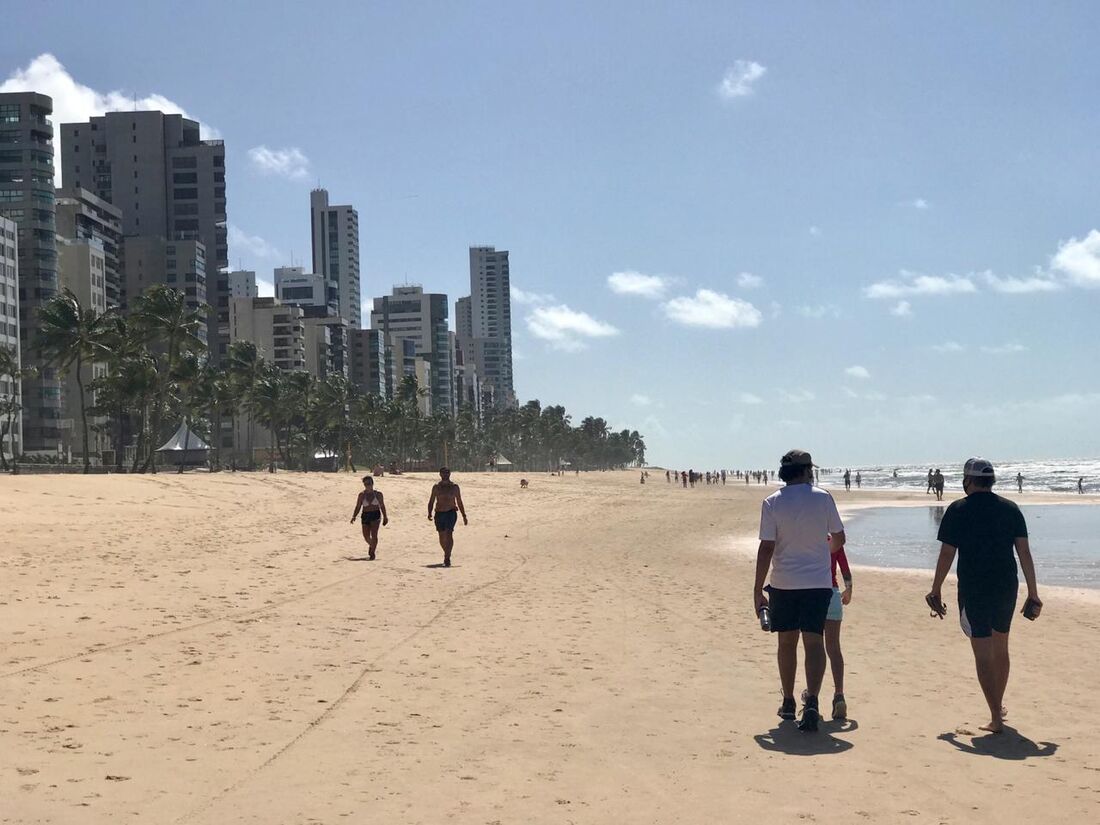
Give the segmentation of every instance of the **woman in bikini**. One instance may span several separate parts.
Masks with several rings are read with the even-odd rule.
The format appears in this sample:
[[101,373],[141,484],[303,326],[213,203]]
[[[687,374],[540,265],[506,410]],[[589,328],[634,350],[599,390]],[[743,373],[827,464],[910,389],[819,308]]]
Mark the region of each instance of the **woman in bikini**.
[[364,490],[358,494],[355,510],[351,519],[352,524],[361,511],[362,531],[364,540],[368,543],[368,560],[374,560],[378,541],[379,521],[383,525],[389,524],[385,506],[383,494],[375,490],[373,484],[373,477],[367,475],[363,480]]

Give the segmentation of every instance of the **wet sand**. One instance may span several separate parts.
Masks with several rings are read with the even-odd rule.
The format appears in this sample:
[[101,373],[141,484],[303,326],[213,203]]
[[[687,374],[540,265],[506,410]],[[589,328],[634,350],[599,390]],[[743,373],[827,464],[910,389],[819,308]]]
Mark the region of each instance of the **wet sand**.
[[[976,736],[985,716],[968,646],[954,622],[930,620],[923,602],[929,575],[856,569],[856,592],[843,629],[851,721],[808,737],[779,722],[773,638],[760,632],[751,611],[752,553],[760,499],[774,488],[736,484],[682,491],[654,473],[643,488],[633,472],[531,478],[531,490],[520,491],[517,476],[458,475],[472,523],[456,530],[455,566],[446,570],[426,510],[430,477],[379,478],[391,514],[375,562],[367,562],[358,524],[348,523],[359,486],[356,476],[279,474],[130,477],[25,476],[0,479],[0,823],[537,823],[922,822],[934,823],[1085,822],[1100,817],[1100,745],[1087,720],[1100,666],[1095,656],[1100,606],[1051,590],[1040,621],[1014,623],[1009,733]],[[840,503],[928,503],[927,495],[838,492]]]

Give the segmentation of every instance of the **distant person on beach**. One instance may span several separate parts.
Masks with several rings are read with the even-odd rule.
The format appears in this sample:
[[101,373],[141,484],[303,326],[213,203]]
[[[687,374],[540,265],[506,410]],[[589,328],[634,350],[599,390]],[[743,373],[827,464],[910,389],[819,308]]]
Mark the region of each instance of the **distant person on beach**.
[[933,614],[942,619],[946,612],[940,591],[958,552],[958,601],[962,631],[970,638],[979,682],[991,714],[991,721],[980,729],[996,733],[1002,732],[1004,713],[1003,700],[1009,674],[1009,633],[1018,593],[1017,567],[1014,550],[1025,578],[1028,593],[1023,612],[1028,619],[1036,618],[1043,607],[1038,595],[1034,564],[1030,550],[1026,523],[1023,514],[1015,503],[992,492],[995,476],[993,465],[983,458],[970,458],[963,469],[964,496],[947,507],[937,533],[941,548],[931,592],[925,598]]
[[898,470],[894,469],[892,473],[892,477],[895,479],[899,478],[898,477]]
[[[770,610],[770,631],[778,633],[778,662],[783,699],[778,713],[783,720],[794,720],[796,713],[795,686],[799,637],[804,647],[806,686],[799,729],[809,732],[817,731],[820,718],[818,697],[826,668],[824,633],[830,603],[833,595],[830,546],[843,547],[845,540],[843,526],[833,498],[828,492],[813,485],[813,465],[810,453],[792,449],[781,458],[780,479],[786,484],[762,502],[753,602],[754,612],[758,615],[765,606]],[[767,597],[763,587],[771,571]]]
[[933,480],[934,476],[933,469],[930,468],[928,471],[927,480],[927,485],[926,494],[931,493],[933,488]]
[[[832,703],[832,720],[842,720],[847,718],[847,708],[844,692],[844,662],[840,640],[844,606],[849,604],[852,598],[853,582],[850,568],[843,545],[834,546],[830,540],[831,557],[832,595],[825,624],[824,638],[826,651],[834,682],[834,695]],[[839,589],[837,578],[838,567],[845,585],[843,592]]]
[[843,478],[844,486],[846,491],[851,489],[851,474],[849,469],[846,469],[844,473]]
[[361,511],[361,520],[363,537],[368,546],[368,560],[375,560],[378,540],[379,522],[383,525],[389,524],[382,493],[374,489],[372,476],[367,476],[362,479],[364,490],[358,494],[356,505],[351,520],[352,524]]
[[857,489],[861,488],[861,484],[862,478],[861,474],[858,470],[855,477]]
[[939,468],[936,468],[933,477],[933,488],[937,501],[942,501],[943,499],[945,483],[945,479]]
[[441,481],[433,485],[428,505],[428,520],[433,519],[433,506],[435,511],[434,522],[438,532],[440,545],[444,552],[443,566],[451,567],[451,555],[453,547],[453,532],[457,522],[457,516],[461,513],[464,525],[468,524],[459,486],[450,480],[450,470],[444,467],[439,470]]
[[1019,471],[1016,477],[1016,481],[1018,489],[1018,493],[1022,493],[1022,489],[1024,478]]
[[688,485],[688,477],[686,471],[681,471],[680,476],[682,487],[686,489]]
[[1077,484],[1077,491],[1080,495],[1084,493],[1083,476],[1079,478]]
[[640,484],[643,485],[646,483],[646,476],[645,472],[642,472],[641,475],[640,480]]

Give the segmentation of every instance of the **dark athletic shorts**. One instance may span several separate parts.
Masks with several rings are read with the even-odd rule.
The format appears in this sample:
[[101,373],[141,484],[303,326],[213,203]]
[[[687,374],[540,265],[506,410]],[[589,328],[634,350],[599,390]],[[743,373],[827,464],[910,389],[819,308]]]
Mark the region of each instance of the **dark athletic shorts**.
[[771,621],[771,631],[776,632],[801,631],[823,635],[828,610],[833,594],[832,588],[785,590],[772,587],[768,592]]
[[1014,584],[1010,587],[1001,587],[994,590],[984,590],[972,593],[959,592],[958,600],[960,613],[960,625],[967,638],[989,638],[994,630],[1000,633],[1008,633],[1016,605],[1018,586]]
[[364,525],[379,521],[381,518],[381,511],[364,511],[361,516],[361,520]]
[[452,511],[437,512],[434,518],[435,526],[439,532],[452,532],[457,524],[458,510],[450,510]]

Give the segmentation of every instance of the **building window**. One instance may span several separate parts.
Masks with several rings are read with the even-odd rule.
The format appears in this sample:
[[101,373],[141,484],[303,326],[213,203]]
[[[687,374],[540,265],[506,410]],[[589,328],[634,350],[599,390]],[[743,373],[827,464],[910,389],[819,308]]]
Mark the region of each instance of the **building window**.
[[173,194],[173,200],[193,200],[197,199],[197,188],[184,188],[180,189],[174,189]]
[[197,183],[197,173],[191,172],[185,172],[181,173],[173,173],[173,183],[178,184],[193,184]]
[[172,157],[172,169],[192,169],[197,168],[197,158],[193,156]]

